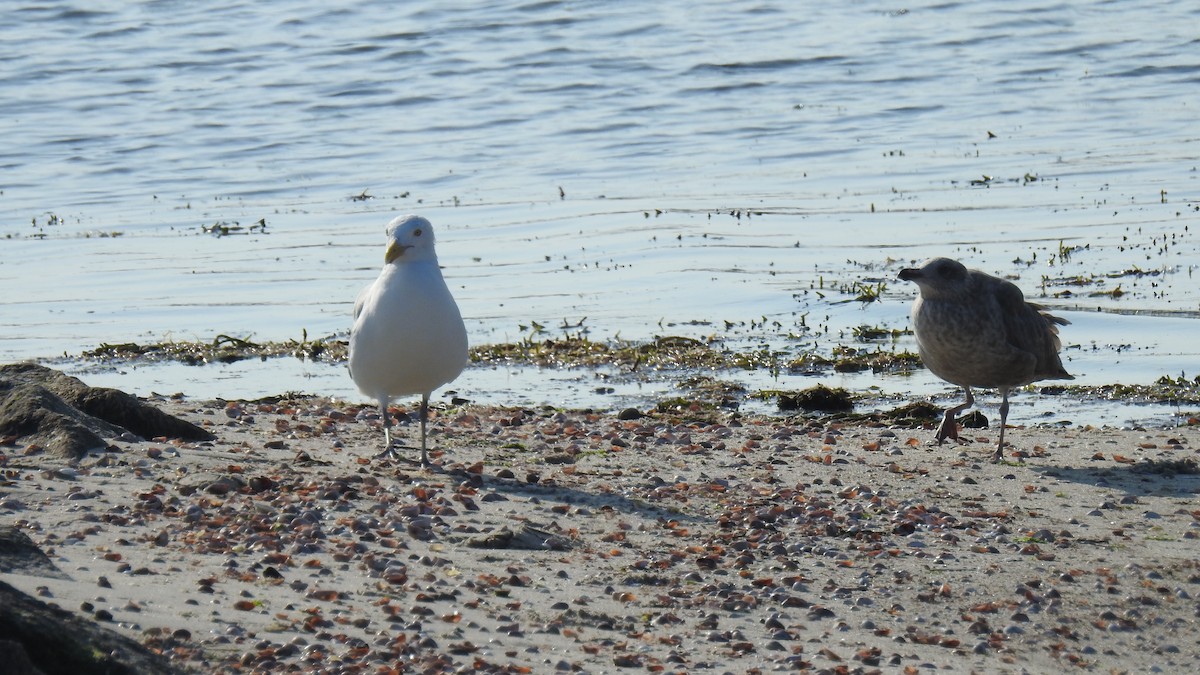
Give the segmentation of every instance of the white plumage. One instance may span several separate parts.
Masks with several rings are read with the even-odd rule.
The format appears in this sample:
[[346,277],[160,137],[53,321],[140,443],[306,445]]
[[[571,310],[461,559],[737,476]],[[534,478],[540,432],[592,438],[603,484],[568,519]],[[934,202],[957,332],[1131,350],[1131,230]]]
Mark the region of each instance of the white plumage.
[[349,365],[351,376],[361,392],[379,402],[385,429],[385,455],[393,455],[390,418],[387,409],[391,400],[400,396],[420,394],[421,464],[427,467],[426,430],[429,398],[433,391],[457,378],[464,368],[468,358],[466,330],[457,305],[445,282],[438,264],[433,230],[430,222],[421,216],[409,215],[395,218],[387,227],[388,244],[385,255],[385,263],[377,279],[360,293],[354,309],[354,321],[349,344]]

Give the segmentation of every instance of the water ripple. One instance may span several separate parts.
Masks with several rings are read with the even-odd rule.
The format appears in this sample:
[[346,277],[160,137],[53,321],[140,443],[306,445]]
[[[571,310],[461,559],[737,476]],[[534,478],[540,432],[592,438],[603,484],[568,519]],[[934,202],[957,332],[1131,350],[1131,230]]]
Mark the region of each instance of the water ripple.
[[[346,305],[375,268],[381,226],[397,211],[421,211],[437,222],[443,257],[478,341],[510,337],[520,322],[586,315],[597,336],[647,337],[673,327],[772,317],[787,334],[805,314],[831,316],[828,336],[862,322],[904,325],[905,289],[890,288],[887,307],[853,311],[835,303],[823,281],[884,277],[900,260],[947,252],[1037,287],[1042,276],[1092,275],[1125,296],[1086,296],[1100,285],[1047,300],[1065,311],[1194,312],[1195,158],[1196,9],[1187,3],[1001,0],[914,5],[711,0],[634,3],[531,1],[450,6],[430,1],[338,5],[306,0],[204,4],[136,0],[96,10],[79,2],[14,3],[0,27],[0,122],[6,141],[0,152],[0,357],[11,359],[80,351],[104,340],[227,332],[277,339],[345,329]],[[203,227],[267,221],[268,233],[214,238]],[[1153,282],[1104,276],[1132,268],[1162,270]],[[1086,247],[1059,267],[1060,245]],[[1200,370],[1192,356],[1183,355],[1178,368]],[[1146,353],[1174,355],[1175,346],[1154,346]],[[1104,373],[1104,352],[1085,367]]]

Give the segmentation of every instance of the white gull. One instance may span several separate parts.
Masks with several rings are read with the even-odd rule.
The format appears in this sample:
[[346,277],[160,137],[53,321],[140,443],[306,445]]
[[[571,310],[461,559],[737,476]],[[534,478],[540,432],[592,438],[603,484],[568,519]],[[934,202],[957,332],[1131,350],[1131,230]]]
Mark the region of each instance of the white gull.
[[360,293],[354,308],[354,321],[349,343],[349,365],[351,376],[361,392],[379,402],[385,431],[385,447],[380,456],[395,456],[388,407],[391,400],[400,396],[420,394],[421,465],[428,466],[426,432],[429,398],[433,391],[457,378],[464,368],[468,358],[467,334],[460,312],[439,268],[433,229],[429,221],[419,215],[395,217],[387,227],[388,244],[384,257],[385,263],[377,279]]

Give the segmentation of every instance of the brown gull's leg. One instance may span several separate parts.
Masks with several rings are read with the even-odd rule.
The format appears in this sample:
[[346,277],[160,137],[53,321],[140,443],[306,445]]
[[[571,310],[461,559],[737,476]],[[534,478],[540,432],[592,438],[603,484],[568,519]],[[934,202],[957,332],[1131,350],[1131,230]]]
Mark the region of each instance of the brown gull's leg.
[[1004,436],[1006,425],[1006,420],[1009,408],[1008,396],[1009,392],[1008,388],[1001,388],[1002,398],[1002,402],[999,408],[1000,418],[1000,427],[999,440],[995,451],[992,458],[992,462],[1000,462],[1003,458]]

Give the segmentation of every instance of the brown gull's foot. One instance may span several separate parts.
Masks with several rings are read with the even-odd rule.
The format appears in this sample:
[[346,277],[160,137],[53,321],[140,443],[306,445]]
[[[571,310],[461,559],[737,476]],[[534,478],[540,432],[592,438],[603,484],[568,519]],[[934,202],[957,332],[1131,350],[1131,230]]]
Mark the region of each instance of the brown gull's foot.
[[957,431],[957,421],[945,417],[942,422],[938,427],[935,434],[935,438],[938,445],[942,445],[947,438],[957,441],[960,441]]
[[948,408],[944,411],[942,420],[936,432],[935,437],[940,446],[947,437],[961,443],[966,441],[960,438],[958,434],[957,415],[974,405],[974,398],[971,389],[968,387],[964,388],[965,394],[965,398],[964,402],[956,406]]
[[958,420],[950,416],[946,416],[938,427],[935,433],[935,439],[938,445],[943,445],[947,438],[961,444],[971,443],[971,439],[960,437],[958,430]]

